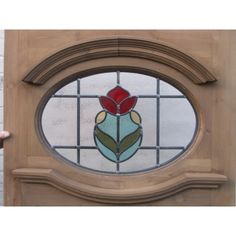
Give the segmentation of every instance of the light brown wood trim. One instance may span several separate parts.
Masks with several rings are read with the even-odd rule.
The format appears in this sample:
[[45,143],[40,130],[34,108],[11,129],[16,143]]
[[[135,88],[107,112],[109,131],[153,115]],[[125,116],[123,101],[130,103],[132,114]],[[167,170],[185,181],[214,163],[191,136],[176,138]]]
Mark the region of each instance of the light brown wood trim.
[[107,189],[89,185],[72,180],[61,174],[57,171],[50,169],[21,168],[13,170],[11,173],[23,183],[48,184],[60,190],[75,196],[102,203],[121,204],[131,204],[142,203],[167,197],[187,189],[199,188],[202,189],[214,189],[219,187],[219,186],[227,181],[227,177],[218,173],[188,172],[182,174],[172,178],[162,183],[147,187],[123,189]]
[[123,38],[111,38],[107,39],[100,39],[92,41],[80,43],[76,45],[63,49],[48,57],[36,66],[27,74],[23,80],[25,82],[37,85],[41,85],[48,81],[52,77],[56,74],[65,69],[76,64],[91,60],[103,58],[122,57],[140,58],[157,62],[173,68],[183,74],[194,83],[199,84],[203,84],[207,82],[213,82],[217,79],[206,68],[191,57],[180,51],[171,47],[155,42],[141,39]]

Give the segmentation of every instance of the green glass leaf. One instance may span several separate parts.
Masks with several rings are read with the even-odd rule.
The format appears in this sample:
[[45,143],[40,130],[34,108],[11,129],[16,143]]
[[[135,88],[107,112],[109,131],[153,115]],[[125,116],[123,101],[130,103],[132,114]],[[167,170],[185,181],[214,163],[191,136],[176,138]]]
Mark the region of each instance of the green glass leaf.
[[96,126],[94,133],[95,131],[95,135],[102,144],[108,148],[114,153],[116,153],[117,148],[116,147],[116,143],[113,138],[108,135],[102,131],[97,127]]
[[121,140],[120,145],[120,149],[119,147],[120,154],[122,153],[134,144],[139,138],[142,133],[142,130],[140,126],[138,129]]

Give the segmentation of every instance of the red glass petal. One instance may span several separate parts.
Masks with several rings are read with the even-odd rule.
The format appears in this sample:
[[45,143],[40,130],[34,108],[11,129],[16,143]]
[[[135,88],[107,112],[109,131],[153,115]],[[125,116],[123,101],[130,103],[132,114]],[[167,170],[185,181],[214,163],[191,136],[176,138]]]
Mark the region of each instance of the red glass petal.
[[136,104],[137,100],[137,97],[133,96],[134,97],[130,97],[124,100],[120,105],[119,113],[122,114],[126,113],[127,112],[133,108]]
[[98,99],[100,99],[100,102],[103,108],[107,110],[113,114],[116,114],[117,112],[117,106],[114,102],[114,100],[113,102],[110,98],[103,96],[102,96]]
[[108,92],[107,96],[111,98],[118,104],[130,95],[128,91],[125,90],[119,86],[116,87],[110,91]]

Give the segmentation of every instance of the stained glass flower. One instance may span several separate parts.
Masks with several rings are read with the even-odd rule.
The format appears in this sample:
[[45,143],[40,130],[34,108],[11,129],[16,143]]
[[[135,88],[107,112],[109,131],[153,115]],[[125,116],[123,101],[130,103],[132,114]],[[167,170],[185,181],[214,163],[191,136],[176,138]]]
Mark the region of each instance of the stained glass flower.
[[99,98],[101,103],[102,107],[108,111],[113,114],[124,114],[128,112],[135,106],[137,101],[137,97],[135,96],[130,96],[129,92],[119,86],[116,86],[114,89],[110,90],[107,94],[107,96],[102,96]]

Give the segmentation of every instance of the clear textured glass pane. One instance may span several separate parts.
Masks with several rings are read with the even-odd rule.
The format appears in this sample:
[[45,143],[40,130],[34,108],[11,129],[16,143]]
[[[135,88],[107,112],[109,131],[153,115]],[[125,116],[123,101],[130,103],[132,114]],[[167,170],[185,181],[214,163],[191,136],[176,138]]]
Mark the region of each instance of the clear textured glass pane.
[[0,90],[3,90],[3,73],[0,72]]
[[156,131],[157,133],[156,126],[156,99],[148,99],[150,98],[141,99],[139,98],[137,102],[137,104],[134,109],[135,110],[140,114],[142,121],[143,133],[143,137],[142,146],[151,146],[156,145]]
[[3,77],[0,73],[0,108],[3,107]]
[[[0,149],[0,171],[3,170],[3,165],[2,160],[3,162],[3,156],[4,152],[3,149]],[[3,119],[3,117],[2,117],[0,113],[0,132],[1,131],[3,130],[3,123],[1,123],[1,122]],[[0,107],[0,112],[1,114],[1,109]]]
[[180,91],[171,85],[161,80],[160,81],[160,94],[163,95],[183,95]]
[[[2,184],[3,186],[3,171],[0,171],[0,186],[1,184],[0,188],[0,192],[3,191],[2,186],[3,188]],[[2,162],[2,157],[0,157],[0,162]],[[1,165],[1,164],[0,163],[0,165]],[[1,170],[2,170],[2,169],[1,168]]]
[[4,70],[3,65],[3,56],[2,58],[0,54],[0,74],[3,74],[3,68]]
[[52,145],[76,145],[77,133],[76,117],[77,105],[77,99],[71,98],[51,98],[47,104],[43,112],[42,121],[42,125],[43,131],[48,141]]
[[179,98],[181,99],[161,99],[160,102],[160,144],[163,146],[186,146],[191,140],[194,134],[196,122],[194,111],[190,103],[185,99]]
[[142,150],[138,150],[136,154],[128,160],[124,162],[120,163],[120,170],[121,172],[138,171],[149,168],[154,167],[156,163],[156,151],[154,150],[144,150],[140,149]]
[[159,157],[160,164],[163,164],[168,161],[175,157],[177,155],[183,151],[181,150],[160,150]]
[[110,73],[104,73],[93,75],[86,77],[82,78],[80,83],[81,85],[81,94],[85,94],[89,95],[93,94],[94,95],[106,95],[109,90],[116,86],[116,82],[117,74],[114,72]]
[[60,155],[64,157],[68,160],[74,163],[77,163],[77,150],[75,149],[56,149],[56,150]]
[[[4,55],[4,35],[0,33],[0,55]],[[0,32],[2,31],[1,29]]]
[[74,81],[70,83],[63,87],[55,93],[58,95],[76,95],[77,93],[77,81]]
[[99,111],[103,110],[103,109],[100,104],[98,99],[96,98],[81,98],[80,101],[81,106],[80,115],[80,144],[83,145],[88,145],[95,146],[93,135],[95,123],[95,118],[97,114]]
[[120,83],[122,87],[129,91],[131,95],[142,95],[146,94],[148,95],[152,94],[156,94],[156,84],[157,86],[156,79],[153,77],[141,74],[135,73],[121,72],[120,75]]
[[103,156],[102,156],[98,150],[89,150],[85,149],[80,151],[81,155],[80,162],[81,166],[101,171],[115,172],[116,170],[116,165],[115,163],[110,161]]
[[[4,121],[3,120],[3,106],[0,106],[0,121]],[[2,122],[0,122],[1,125]],[[1,91],[0,94],[1,96]]]
[[1,149],[0,156],[0,170],[3,170],[3,151]]

